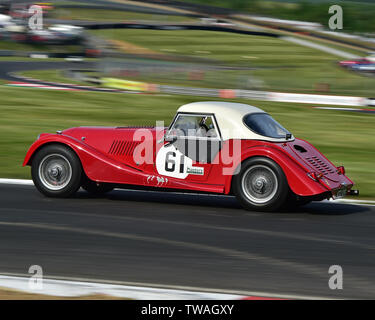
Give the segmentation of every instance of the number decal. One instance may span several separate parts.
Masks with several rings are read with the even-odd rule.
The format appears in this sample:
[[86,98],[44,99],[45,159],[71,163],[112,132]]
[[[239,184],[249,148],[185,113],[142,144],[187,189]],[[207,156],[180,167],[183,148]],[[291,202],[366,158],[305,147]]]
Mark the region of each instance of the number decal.
[[182,154],[181,153],[180,160],[180,171],[178,172],[183,173],[184,171],[184,160],[185,156]]
[[204,167],[193,166],[193,160],[187,157],[178,150],[172,145],[161,148],[157,154],[156,159],[156,169],[158,174],[162,175],[176,178],[181,179],[185,179],[189,174],[196,175],[204,175]]
[[176,167],[174,159],[171,159],[171,157],[174,158],[176,158],[176,153],[172,151],[170,151],[166,153],[165,170],[165,171],[170,172],[174,172]]
[[[176,161],[177,157],[176,152],[172,151],[170,151],[166,153],[165,160],[165,171],[170,172],[172,173],[176,171],[177,167],[176,165]],[[185,165],[184,160],[185,156],[182,154],[178,157],[180,157],[179,162],[179,172],[177,173],[183,174],[185,170]]]

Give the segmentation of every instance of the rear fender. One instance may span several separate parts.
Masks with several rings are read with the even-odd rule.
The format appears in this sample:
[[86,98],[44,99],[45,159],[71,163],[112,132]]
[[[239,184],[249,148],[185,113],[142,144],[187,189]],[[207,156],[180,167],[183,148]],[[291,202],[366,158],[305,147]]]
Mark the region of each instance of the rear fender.
[[[320,194],[329,190],[324,187],[324,186],[308,177],[306,169],[292,158],[279,150],[270,146],[254,146],[246,149],[236,160],[239,165],[248,158],[255,157],[265,157],[270,159],[277,163],[282,169],[286,177],[290,189],[296,194],[300,196],[310,196]],[[225,193],[230,193],[233,175],[228,175],[225,184]],[[238,172],[238,168],[232,173]]]

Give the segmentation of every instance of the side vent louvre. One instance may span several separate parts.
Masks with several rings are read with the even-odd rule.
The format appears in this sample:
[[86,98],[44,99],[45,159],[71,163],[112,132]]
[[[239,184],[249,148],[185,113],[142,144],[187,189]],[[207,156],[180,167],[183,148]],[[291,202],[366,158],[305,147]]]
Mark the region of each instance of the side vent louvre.
[[134,141],[118,140],[114,140],[108,152],[108,153],[112,155],[123,156],[128,156],[132,155],[135,148],[139,143],[139,142]]
[[315,168],[320,172],[324,173],[322,174],[334,173],[334,170],[332,170],[332,167],[324,161],[315,156],[311,156],[313,157],[306,157],[306,160]]

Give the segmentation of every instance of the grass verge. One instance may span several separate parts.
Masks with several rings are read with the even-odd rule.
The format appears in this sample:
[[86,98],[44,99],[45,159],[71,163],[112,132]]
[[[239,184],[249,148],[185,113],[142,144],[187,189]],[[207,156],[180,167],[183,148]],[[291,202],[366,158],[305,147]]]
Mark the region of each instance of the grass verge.
[[22,51],[39,52],[46,52],[50,53],[59,52],[74,53],[83,51],[82,46],[78,45],[53,45],[33,44],[10,41],[4,40],[0,40],[0,50]]
[[93,7],[91,8],[75,8],[56,8],[52,14],[52,17],[56,19],[79,20],[102,21],[137,21],[141,20],[145,21],[168,22],[194,22],[198,19],[190,17],[175,15],[150,14],[137,12],[133,12],[120,10],[112,10],[98,9]]
[[[81,85],[89,86],[91,84],[86,82],[71,78],[68,77],[64,75],[63,71],[61,70],[51,69],[53,70],[36,70],[24,71],[16,73],[17,75],[21,75],[26,77],[30,77],[39,80],[49,82],[65,83]],[[92,85],[95,86],[99,86],[97,85]]]

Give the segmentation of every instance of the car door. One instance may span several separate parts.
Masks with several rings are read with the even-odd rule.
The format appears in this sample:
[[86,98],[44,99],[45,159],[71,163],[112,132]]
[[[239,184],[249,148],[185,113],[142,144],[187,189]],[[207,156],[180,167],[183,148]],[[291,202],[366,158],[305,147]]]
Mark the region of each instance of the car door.
[[222,146],[222,142],[219,129],[215,118],[213,114],[178,113],[165,135],[166,142],[159,149],[156,156],[156,169],[158,174],[188,181],[206,181],[214,164],[216,158]]

